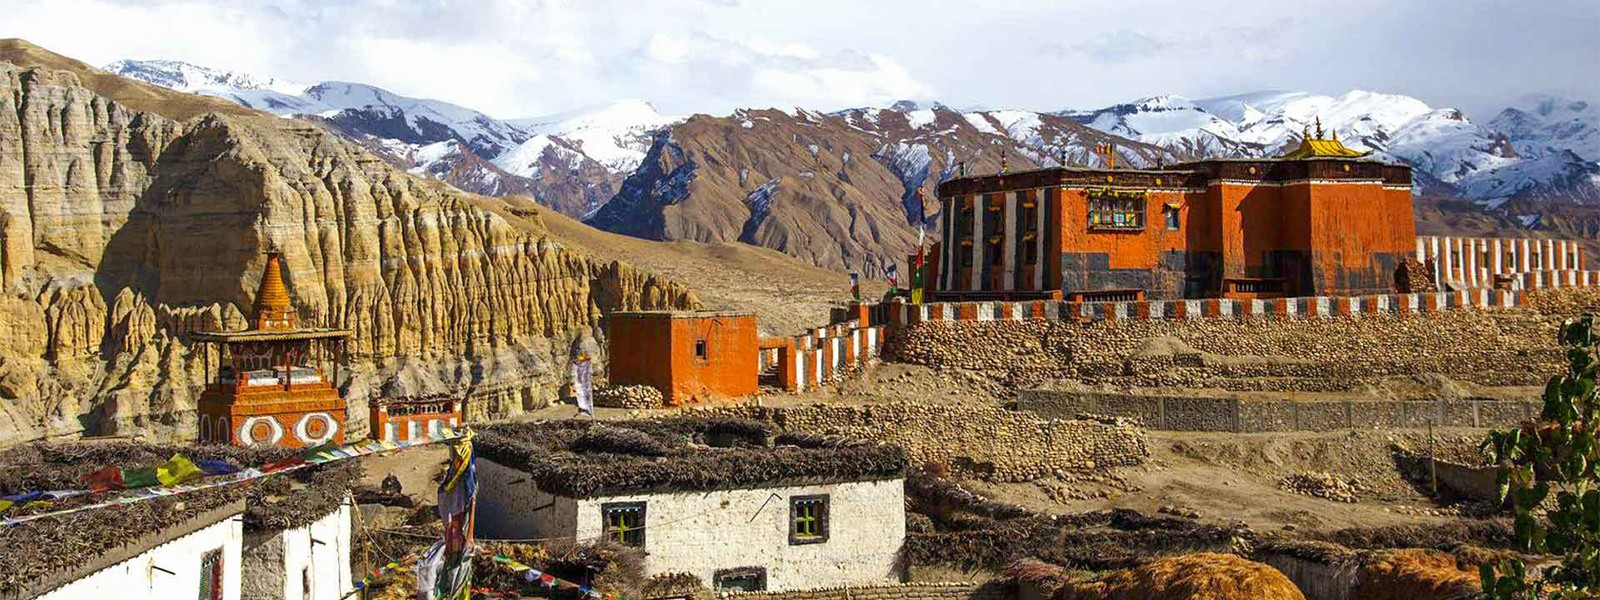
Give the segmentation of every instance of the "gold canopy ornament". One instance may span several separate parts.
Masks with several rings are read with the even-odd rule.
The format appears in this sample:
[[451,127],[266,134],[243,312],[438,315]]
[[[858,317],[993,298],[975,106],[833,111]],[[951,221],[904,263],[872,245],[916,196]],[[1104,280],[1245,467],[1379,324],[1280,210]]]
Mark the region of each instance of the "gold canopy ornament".
[[1338,140],[1337,133],[1333,132],[1329,138],[1324,138],[1325,134],[1319,116],[1315,123],[1316,128],[1314,133],[1304,129],[1300,146],[1278,157],[1282,159],[1339,158],[1354,158],[1368,156],[1372,151],[1361,152],[1348,148]]

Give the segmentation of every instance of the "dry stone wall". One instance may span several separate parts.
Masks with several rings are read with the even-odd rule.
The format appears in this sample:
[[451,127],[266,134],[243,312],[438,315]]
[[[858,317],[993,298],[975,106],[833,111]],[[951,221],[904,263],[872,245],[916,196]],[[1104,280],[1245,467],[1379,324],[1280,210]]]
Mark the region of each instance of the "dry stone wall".
[[1252,400],[1216,395],[1173,395],[1085,390],[1034,389],[1018,391],[1017,408],[1049,418],[1073,418],[1079,415],[1101,415],[1136,419],[1145,426],[1157,430],[1260,432],[1303,430],[1324,431],[1360,428],[1466,427],[1475,428],[1511,426],[1538,415],[1543,406],[1537,401],[1469,399],[1417,401],[1356,399],[1346,400]]
[[1143,429],[1123,420],[1070,420],[1044,419],[1032,414],[991,406],[922,404],[909,402],[860,406],[815,405],[792,407],[743,406],[694,409],[698,415],[755,419],[769,422],[784,430],[842,436],[894,444],[905,450],[913,465],[938,463],[962,474],[994,481],[1026,481],[1081,471],[1142,464],[1149,454]]
[[614,386],[601,389],[594,392],[594,401],[597,406],[630,409],[658,409],[665,406],[663,393],[652,385],[636,385]]
[[1502,386],[1538,386],[1565,363],[1555,338],[1561,318],[1581,311],[1600,309],[1600,290],[1584,288],[1528,292],[1526,307],[1429,313],[1379,313],[1359,317],[1237,318],[1076,322],[1055,320],[933,321],[898,328],[889,335],[884,353],[887,359],[939,368],[983,371],[1014,387],[1023,388],[1054,379],[1143,387],[1216,388],[1243,391],[1346,391],[1384,378],[1432,373],[1471,383]]
[[1014,600],[1016,595],[1014,586],[1002,581],[991,582],[919,583],[915,582],[894,585],[824,588],[811,590],[780,592],[722,592],[714,596],[720,600]]

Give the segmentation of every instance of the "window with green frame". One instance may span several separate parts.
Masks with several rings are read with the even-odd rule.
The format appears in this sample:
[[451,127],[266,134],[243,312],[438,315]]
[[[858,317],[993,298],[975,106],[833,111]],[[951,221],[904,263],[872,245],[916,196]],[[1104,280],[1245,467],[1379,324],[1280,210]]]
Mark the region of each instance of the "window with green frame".
[[822,543],[827,541],[828,529],[829,495],[811,495],[795,496],[791,498],[791,516],[790,539],[791,545]]
[[603,504],[601,509],[606,534],[610,539],[629,546],[640,547],[645,546],[646,508],[645,502],[616,502]]

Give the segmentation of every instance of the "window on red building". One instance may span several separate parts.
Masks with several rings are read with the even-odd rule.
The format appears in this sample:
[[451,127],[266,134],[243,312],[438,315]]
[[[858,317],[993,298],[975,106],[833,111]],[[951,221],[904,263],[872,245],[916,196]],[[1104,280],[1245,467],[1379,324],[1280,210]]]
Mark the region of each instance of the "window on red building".
[[1142,192],[1105,191],[1090,191],[1088,198],[1088,225],[1089,229],[1142,230],[1145,226],[1146,195]]

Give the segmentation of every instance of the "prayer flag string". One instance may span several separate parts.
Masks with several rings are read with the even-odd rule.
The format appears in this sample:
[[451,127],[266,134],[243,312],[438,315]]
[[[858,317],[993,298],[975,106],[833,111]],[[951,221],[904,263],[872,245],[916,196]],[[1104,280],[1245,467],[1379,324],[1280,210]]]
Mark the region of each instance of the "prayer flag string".
[[[185,483],[210,472],[205,463],[218,463],[214,461],[192,462],[179,455],[159,467],[147,469],[123,470],[112,467],[90,474],[85,480],[91,482],[110,482],[110,470],[117,469],[120,487],[104,487],[96,483],[91,489],[32,492],[0,498],[0,510],[28,502],[53,500],[72,496],[133,488],[128,484],[128,473],[148,471],[151,483],[133,491],[130,495],[95,503],[60,510],[0,519],[0,529],[39,519],[50,518],[204,490],[236,485],[309,467],[377,453],[457,440],[461,435],[447,428],[432,432],[427,439],[401,442],[366,440],[342,446],[326,445],[308,449],[299,456],[244,470],[233,470],[232,477],[211,482],[190,485]],[[225,463],[211,464],[211,469],[219,471],[232,466]],[[133,479],[143,484],[145,477],[140,473]],[[169,480],[175,484],[158,487]]]

